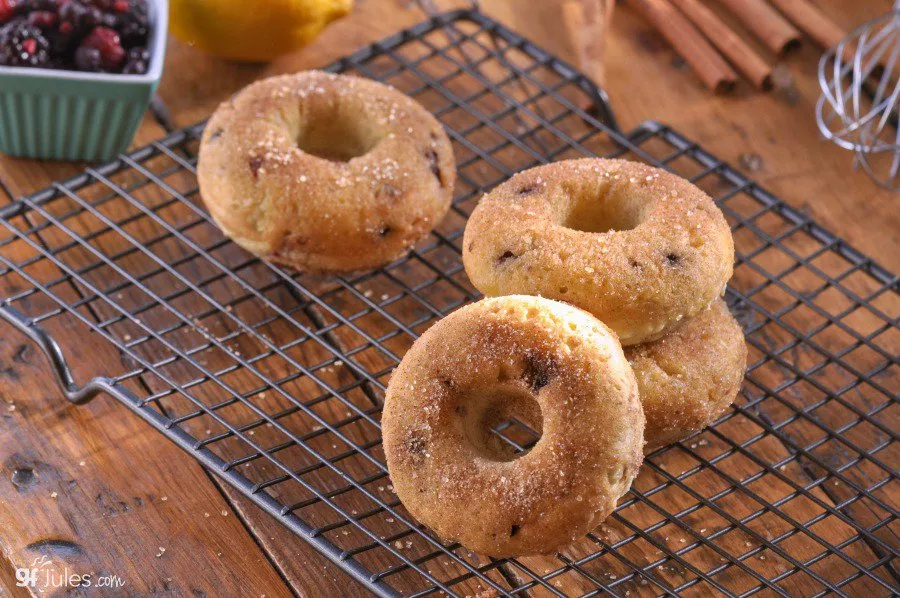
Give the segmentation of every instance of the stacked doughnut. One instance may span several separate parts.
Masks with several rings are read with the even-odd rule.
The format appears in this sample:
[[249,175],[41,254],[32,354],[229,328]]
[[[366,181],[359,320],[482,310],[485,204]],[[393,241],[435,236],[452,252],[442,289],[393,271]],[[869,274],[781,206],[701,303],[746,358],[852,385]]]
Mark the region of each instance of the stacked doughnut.
[[747,352],[741,329],[720,298],[732,273],[734,257],[733,237],[724,216],[709,196],[685,179],[641,163],[622,160],[584,159],[558,162],[519,173],[484,197],[471,215],[464,236],[463,259],[470,281],[485,295],[529,294],[565,301],[590,312],[616,332],[637,378],[647,422],[645,438],[648,451],[696,433],[714,421],[733,402],[743,378]]
[[[697,187],[678,177],[646,165],[619,160],[587,159],[554,163],[519,173],[484,197],[468,220],[463,242],[463,263],[473,285],[490,298],[460,309],[438,323],[415,342],[390,380],[382,422],[385,454],[396,492],[407,509],[441,536],[493,557],[549,553],[600,524],[630,487],[644,453],[686,437],[712,423],[734,400],[743,377],[747,357],[743,334],[721,297],[732,273],[734,250],[730,229],[714,202]],[[533,447],[523,452],[495,433],[500,422],[519,421],[541,435]]]

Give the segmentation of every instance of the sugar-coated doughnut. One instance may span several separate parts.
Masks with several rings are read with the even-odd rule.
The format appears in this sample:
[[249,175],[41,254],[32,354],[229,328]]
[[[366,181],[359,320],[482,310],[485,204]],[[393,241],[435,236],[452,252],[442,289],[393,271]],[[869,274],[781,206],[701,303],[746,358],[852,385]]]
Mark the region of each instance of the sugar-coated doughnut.
[[657,338],[686,318],[697,314],[723,293],[733,269],[734,247],[731,232],[722,212],[703,191],[682,178],[644,164],[622,160],[584,159],[558,162],[521,172],[485,195],[468,220],[463,243],[463,261],[470,280],[484,295],[531,294],[567,301],[592,313],[617,333],[623,345],[637,344]]
[[240,246],[264,258],[310,273],[323,274],[355,271],[381,266],[400,256],[433,228],[449,210],[456,173],[451,144],[441,125],[427,110],[407,96],[381,83],[361,78],[313,71],[275,77],[252,84],[219,107],[205,128],[201,142],[197,173],[202,197],[217,225]]
[[[566,304],[534,296],[508,296],[483,300],[459,309],[435,324],[415,342],[391,377],[382,419],[383,442],[391,479],[399,498],[411,514],[446,540],[456,540],[473,551],[496,557],[549,553],[594,528],[614,509],[616,502],[628,489],[642,461],[644,419],[633,374],[614,334],[591,314]],[[543,434],[527,453],[515,456],[490,426],[513,415]]]
[[646,418],[645,439],[647,452],[685,438],[709,425],[724,413],[734,400],[742,383],[746,367],[747,351],[742,329],[730,313],[724,301],[718,298],[706,309],[654,342],[625,348],[625,354],[635,373]]

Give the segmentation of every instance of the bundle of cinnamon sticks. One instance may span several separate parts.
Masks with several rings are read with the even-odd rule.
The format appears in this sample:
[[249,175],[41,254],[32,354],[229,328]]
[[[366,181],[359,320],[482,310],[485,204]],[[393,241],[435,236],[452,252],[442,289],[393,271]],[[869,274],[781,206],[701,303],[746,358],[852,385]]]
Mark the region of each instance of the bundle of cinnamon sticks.
[[[722,20],[715,10],[698,0],[628,0],[694,70],[705,85],[715,93],[723,93],[732,89],[741,76],[758,89],[765,90],[772,87],[773,63],[765,58]],[[714,0],[715,4],[733,14],[736,19],[776,57],[783,55],[799,44],[803,33],[824,50],[835,45],[847,34],[807,0]]]

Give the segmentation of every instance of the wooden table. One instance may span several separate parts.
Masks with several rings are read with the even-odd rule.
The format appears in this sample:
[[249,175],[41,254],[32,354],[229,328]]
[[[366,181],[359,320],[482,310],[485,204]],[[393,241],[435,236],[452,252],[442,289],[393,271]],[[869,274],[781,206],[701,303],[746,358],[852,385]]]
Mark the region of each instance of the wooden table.
[[[29,563],[41,550],[82,569],[120,574],[133,594],[174,595],[365,595],[365,591],[285,529],[117,405],[103,397],[82,408],[71,407],[61,397],[43,358],[17,334],[0,334],[0,558],[0,591],[17,595],[13,570]],[[814,75],[818,52],[809,44],[783,61],[780,89],[761,94],[742,83],[731,96],[713,97],[654,33],[626,7],[619,7],[607,49],[607,87],[620,122],[625,130],[650,117],[671,124],[721,157],[747,170],[755,179],[893,271],[900,270],[900,215],[896,198],[851,169],[851,155],[820,139],[812,114],[818,90]],[[210,57],[170,40],[165,74],[159,94],[168,112],[168,126],[184,126],[207,116],[219,102],[247,83],[264,76],[322,65],[424,18],[423,13],[407,0],[357,0],[355,13],[330,27],[312,46],[266,65],[234,65]],[[554,1],[525,12],[516,0],[484,1],[484,10],[572,63],[576,52]],[[81,165],[0,158],[0,203],[80,171]],[[822,8],[848,28],[887,9],[884,1],[838,0]],[[110,353],[100,350],[74,361],[76,376],[82,380],[101,371]],[[162,124],[148,114],[135,142],[141,144],[164,134]]]

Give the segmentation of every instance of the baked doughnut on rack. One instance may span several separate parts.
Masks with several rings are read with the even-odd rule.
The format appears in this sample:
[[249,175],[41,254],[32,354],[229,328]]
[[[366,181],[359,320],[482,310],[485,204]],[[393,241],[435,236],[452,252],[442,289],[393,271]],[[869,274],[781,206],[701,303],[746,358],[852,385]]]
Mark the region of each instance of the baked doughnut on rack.
[[746,368],[747,350],[742,330],[722,299],[716,299],[711,305],[661,338],[653,342],[625,348],[625,354],[635,373],[646,419],[645,438],[647,452],[685,438],[711,424],[727,410],[734,400],[740,388]]
[[[494,557],[549,553],[592,529],[607,517],[630,486],[642,460],[644,419],[633,374],[613,332],[587,312],[563,303],[533,296],[511,296],[489,299],[460,308],[431,327],[413,345],[391,377],[382,418],[383,445],[394,489],[407,509],[446,540],[457,540],[470,549]],[[542,434],[536,444],[524,453],[517,453],[491,429],[494,424],[514,416]]]
[[485,196],[470,216],[464,235],[463,254],[465,270],[475,287],[489,297],[511,294],[538,295],[569,302],[592,313],[617,333],[623,346],[651,341],[702,310],[723,293],[733,269],[734,249],[731,231],[720,210],[703,191],[682,178],[644,164],[622,160],[582,159],[557,162],[520,172]]
[[378,267],[396,259],[432,230],[449,209],[456,173],[451,143],[439,122],[417,102],[384,84],[357,77],[311,71],[279,76],[254,83],[220,106],[207,125],[202,138],[197,172],[201,195],[214,220],[237,244],[266,259],[312,274],[342,273]]

